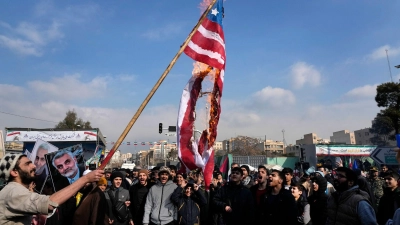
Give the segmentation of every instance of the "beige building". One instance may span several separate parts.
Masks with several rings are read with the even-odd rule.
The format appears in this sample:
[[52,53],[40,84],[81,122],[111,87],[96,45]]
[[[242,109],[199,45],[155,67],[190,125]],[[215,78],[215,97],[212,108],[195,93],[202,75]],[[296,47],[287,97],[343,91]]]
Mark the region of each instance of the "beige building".
[[257,145],[257,148],[262,149],[262,150],[270,153],[279,154],[285,154],[286,152],[285,150],[283,141],[277,141],[269,140],[265,140],[265,141]]
[[213,147],[215,151],[223,150],[223,142],[217,141],[215,141]]
[[329,140],[318,137],[319,136],[315,133],[311,133],[307,134],[304,134],[302,139],[296,140],[296,145],[300,145],[317,144],[329,144]]
[[343,131],[338,131],[333,133],[333,136],[330,136],[330,141],[334,143],[352,144],[356,144],[356,142],[354,132],[351,132],[347,130],[341,130]]

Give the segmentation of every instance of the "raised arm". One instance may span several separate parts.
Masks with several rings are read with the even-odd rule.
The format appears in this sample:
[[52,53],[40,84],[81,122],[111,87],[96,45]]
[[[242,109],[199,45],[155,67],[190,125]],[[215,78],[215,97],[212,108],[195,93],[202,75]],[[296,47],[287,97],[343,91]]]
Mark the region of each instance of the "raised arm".
[[[97,182],[104,174],[104,170],[95,170],[80,178],[75,182],[55,193],[50,196],[50,201],[51,201],[58,204],[59,205],[65,202],[66,201],[78,192],[85,184],[93,182]],[[53,210],[53,206],[49,205],[49,210]]]

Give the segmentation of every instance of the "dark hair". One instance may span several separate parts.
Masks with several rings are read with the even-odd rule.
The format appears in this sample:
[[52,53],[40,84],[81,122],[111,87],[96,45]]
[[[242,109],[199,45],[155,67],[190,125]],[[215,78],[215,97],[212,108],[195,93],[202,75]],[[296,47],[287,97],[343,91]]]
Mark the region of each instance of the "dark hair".
[[305,187],[300,183],[294,183],[294,184],[290,186],[295,187],[298,189],[298,190],[303,192],[304,194],[305,192]]
[[169,166],[170,170],[174,170],[176,172],[177,171],[177,167],[174,165],[169,165],[168,168]]
[[278,173],[278,175],[280,178],[281,179],[284,181],[285,181],[285,176],[283,172],[279,170],[273,169],[272,168],[271,174],[274,172]]
[[241,168],[236,167],[231,170],[231,174],[234,172],[239,172],[243,177],[243,170],[242,172]]
[[338,167],[336,170],[336,172],[344,172],[346,176],[346,179],[354,182],[355,186],[357,183],[357,179],[358,181],[357,175],[354,171],[346,167]]
[[155,167],[151,170],[153,171],[160,170],[160,167]]
[[393,177],[396,181],[399,180],[399,174],[397,172],[391,171],[387,171],[389,172],[384,173],[384,176],[385,178],[389,176],[389,177]]
[[258,170],[263,169],[266,171],[266,172],[268,176],[269,172],[267,168],[263,165],[259,165],[258,168]]
[[293,170],[290,168],[283,168],[282,173],[285,174],[290,173],[288,174],[293,175]]

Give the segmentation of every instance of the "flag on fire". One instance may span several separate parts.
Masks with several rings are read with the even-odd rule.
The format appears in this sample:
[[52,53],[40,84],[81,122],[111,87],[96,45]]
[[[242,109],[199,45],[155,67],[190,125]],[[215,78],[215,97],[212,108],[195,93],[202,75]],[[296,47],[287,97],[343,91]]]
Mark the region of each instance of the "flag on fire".
[[[217,0],[208,13],[200,26],[191,39],[184,51],[188,56],[197,61],[206,64],[206,67],[200,71],[195,72],[185,87],[182,94],[178,117],[177,135],[178,153],[179,158],[183,166],[187,171],[199,168],[203,170],[207,190],[212,180],[212,175],[214,167],[214,154],[213,145],[216,139],[217,133],[217,127],[221,111],[220,102],[222,94],[225,64],[226,60],[225,45],[224,34],[222,24],[223,15],[224,11],[223,6],[223,0]],[[193,140],[192,136],[196,103],[200,95],[202,86],[202,82],[206,76],[211,76],[214,82],[212,91],[210,95],[209,129],[203,131],[199,140]]]

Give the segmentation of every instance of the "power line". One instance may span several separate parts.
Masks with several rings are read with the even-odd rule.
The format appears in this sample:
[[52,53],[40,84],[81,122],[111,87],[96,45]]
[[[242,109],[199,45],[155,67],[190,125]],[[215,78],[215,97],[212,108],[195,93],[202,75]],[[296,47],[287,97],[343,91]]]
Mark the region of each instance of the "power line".
[[36,118],[24,116],[10,113],[5,112],[1,111],[0,112],[1,113],[14,116],[19,117],[30,119],[35,120],[41,121],[54,123],[58,123],[58,122],[46,120]]

